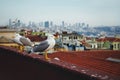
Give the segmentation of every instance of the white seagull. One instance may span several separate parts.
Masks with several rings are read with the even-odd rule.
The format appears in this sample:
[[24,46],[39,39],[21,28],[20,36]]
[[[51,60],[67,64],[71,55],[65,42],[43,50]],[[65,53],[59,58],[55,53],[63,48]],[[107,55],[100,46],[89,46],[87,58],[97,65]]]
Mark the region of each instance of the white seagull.
[[16,33],[14,39],[13,37],[13,41],[21,45],[28,46],[32,46],[33,45],[30,39],[20,35],[21,34]]
[[54,38],[56,38],[52,35],[48,34],[47,37],[48,38],[44,41],[40,42],[41,43],[37,46],[33,47],[33,52],[45,52],[44,56],[46,60],[49,60],[51,58],[48,58],[47,51],[51,49],[55,46],[55,42]]

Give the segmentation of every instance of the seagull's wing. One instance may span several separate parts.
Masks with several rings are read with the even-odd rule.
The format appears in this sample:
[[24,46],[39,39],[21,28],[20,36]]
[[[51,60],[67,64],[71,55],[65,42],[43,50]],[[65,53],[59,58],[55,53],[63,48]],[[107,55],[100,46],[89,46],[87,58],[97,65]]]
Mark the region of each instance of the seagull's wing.
[[23,44],[23,45],[27,46],[31,46],[32,44],[32,43],[28,38],[22,37],[21,36],[20,40]]
[[16,37],[12,39],[13,41],[21,45],[23,45],[21,41],[20,42],[20,37]]
[[47,40],[43,41],[42,41],[39,45],[34,47],[33,50],[35,52],[42,52],[46,50],[50,45]]

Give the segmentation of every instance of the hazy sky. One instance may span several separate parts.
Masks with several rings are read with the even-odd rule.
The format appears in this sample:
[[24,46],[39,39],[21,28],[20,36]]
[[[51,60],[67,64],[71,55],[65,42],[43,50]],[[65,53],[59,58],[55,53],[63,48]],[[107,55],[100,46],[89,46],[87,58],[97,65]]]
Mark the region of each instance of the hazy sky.
[[120,25],[120,0],[0,0],[0,25],[3,25],[8,24],[8,20],[10,19],[14,19],[13,20],[17,18],[24,22],[28,23],[30,21],[38,22],[47,20],[52,21],[56,21],[60,22],[64,20],[66,22],[72,22],[70,23],[79,22],[83,22],[87,23],[92,26],[106,25],[110,26],[115,25]]

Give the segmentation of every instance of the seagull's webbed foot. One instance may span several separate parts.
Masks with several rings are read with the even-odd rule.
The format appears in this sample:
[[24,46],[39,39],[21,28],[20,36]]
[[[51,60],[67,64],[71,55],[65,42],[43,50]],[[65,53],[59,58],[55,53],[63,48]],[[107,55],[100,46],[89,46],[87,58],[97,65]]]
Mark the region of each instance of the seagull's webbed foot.
[[45,56],[44,54],[45,60],[50,60],[50,59],[47,54],[48,54],[46,50],[45,52]]

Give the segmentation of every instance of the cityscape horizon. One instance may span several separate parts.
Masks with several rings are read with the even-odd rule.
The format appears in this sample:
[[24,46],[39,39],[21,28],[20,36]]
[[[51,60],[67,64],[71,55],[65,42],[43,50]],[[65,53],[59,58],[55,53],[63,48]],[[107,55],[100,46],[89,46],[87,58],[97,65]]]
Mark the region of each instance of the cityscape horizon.
[[29,25],[30,21],[32,23],[38,24],[42,22],[43,22],[43,23],[47,21],[50,22],[54,23],[54,25],[61,25],[62,23],[63,22],[64,22],[69,25],[73,25],[77,23],[82,23],[80,24],[85,23],[89,25],[89,27],[98,27],[102,26],[100,27],[105,26],[110,26],[108,27],[115,26],[120,26],[120,24],[116,25],[118,24],[114,25],[107,25],[103,24],[99,25],[92,25],[84,21],[77,21],[63,20],[48,20],[50,19],[42,20],[35,21],[31,20],[27,20],[29,21],[22,20],[18,18],[12,18],[8,19],[5,23],[6,24],[0,24],[0,27],[5,26],[9,26],[9,20],[13,20],[12,21],[11,23],[15,23],[15,22],[20,20],[21,22],[22,23],[26,25]]

